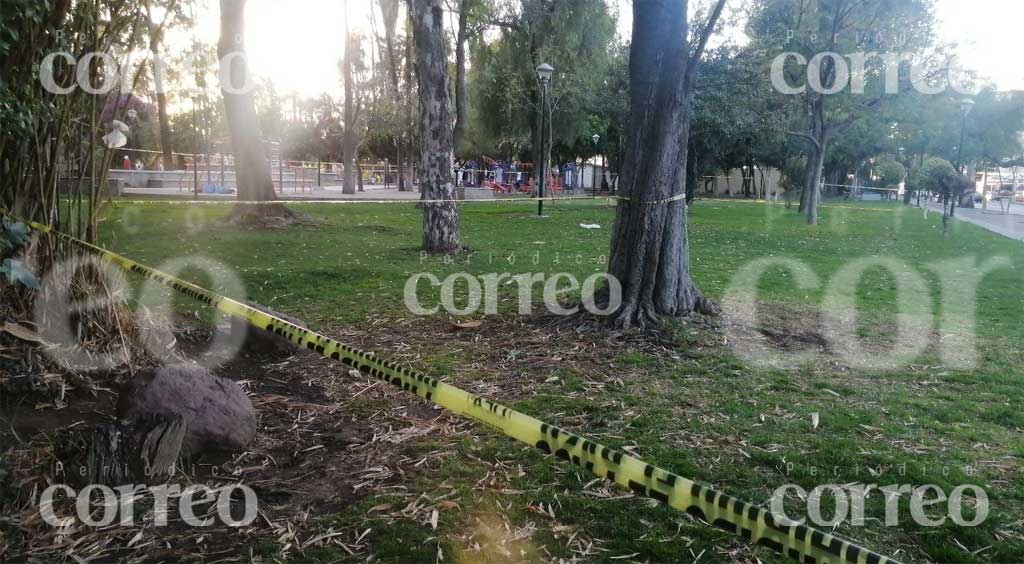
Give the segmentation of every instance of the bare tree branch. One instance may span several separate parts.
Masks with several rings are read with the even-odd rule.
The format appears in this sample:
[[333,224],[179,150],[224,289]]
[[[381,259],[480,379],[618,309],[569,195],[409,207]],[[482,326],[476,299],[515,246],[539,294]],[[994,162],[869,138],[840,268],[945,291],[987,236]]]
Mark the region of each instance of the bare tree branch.
[[690,57],[685,78],[688,84],[692,84],[695,75],[707,44],[717,25],[719,19],[726,3],[726,0],[717,0],[713,10],[707,22],[698,39],[696,47]]

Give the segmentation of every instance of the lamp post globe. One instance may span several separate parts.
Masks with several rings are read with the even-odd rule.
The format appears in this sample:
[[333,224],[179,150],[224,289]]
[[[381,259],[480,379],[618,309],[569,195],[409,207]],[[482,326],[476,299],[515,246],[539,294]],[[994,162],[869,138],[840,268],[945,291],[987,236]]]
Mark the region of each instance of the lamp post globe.
[[540,81],[545,84],[549,82],[555,70],[552,66],[546,63],[543,63],[537,67],[536,71],[538,75]]

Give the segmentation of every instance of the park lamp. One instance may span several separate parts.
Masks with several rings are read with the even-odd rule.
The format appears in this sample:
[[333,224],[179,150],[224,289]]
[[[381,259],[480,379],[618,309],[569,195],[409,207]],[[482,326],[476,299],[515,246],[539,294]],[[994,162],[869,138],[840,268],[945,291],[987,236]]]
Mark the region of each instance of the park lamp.
[[549,83],[553,74],[555,70],[550,64],[544,63],[537,67],[536,71],[539,79],[541,83],[545,84]]
[[597,145],[599,143],[600,139],[601,138],[599,134],[594,134],[592,137],[592,138],[594,145]]

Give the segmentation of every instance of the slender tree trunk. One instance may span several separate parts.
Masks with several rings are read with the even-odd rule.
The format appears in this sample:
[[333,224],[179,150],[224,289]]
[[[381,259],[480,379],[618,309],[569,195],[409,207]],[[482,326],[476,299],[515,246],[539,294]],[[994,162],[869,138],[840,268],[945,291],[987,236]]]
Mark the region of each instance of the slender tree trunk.
[[817,159],[817,150],[816,146],[812,145],[809,150],[807,156],[807,161],[805,169],[805,178],[802,187],[798,209],[799,214],[805,215],[809,205],[810,192],[809,188],[812,184],[814,165]]
[[456,151],[461,147],[465,134],[466,124],[468,117],[466,71],[467,58],[466,45],[468,38],[468,13],[473,0],[461,0],[460,5],[459,19],[456,43],[456,75],[455,96],[456,118],[453,134],[453,141]]
[[808,167],[803,197],[801,203],[802,211],[806,216],[808,225],[818,225],[818,204],[820,200],[823,169],[829,141],[829,131],[824,121],[824,110],[823,105],[815,105],[814,129],[812,133],[813,140],[808,157]]
[[[266,153],[259,129],[252,90],[245,87],[250,79],[245,59],[244,28],[244,16],[246,0],[220,0],[221,14],[221,32],[218,48],[218,54],[222,62],[230,63],[226,78],[231,81],[231,85],[221,84],[228,126],[231,133],[237,183],[237,196],[239,201],[277,201]],[[250,205],[238,204],[232,214],[233,219],[246,223],[270,216],[283,217],[294,217],[293,213],[282,205]]]
[[804,189],[809,193],[806,212],[807,216],[807,223],[810,225],[818,225],[818,206],[821,194],[821,181],[824,162],[825,152],[827,148],[827,140],[822,140],[822,145],[820,149],[815,149],[814,154],[815,159],[811,168],[810,185]]
[[163,157],[164,170],[176,170],[177,168],[173,154],[173,148],[171,138],[172,134],[167,109],[167,98],[165,92],[157,92],[157,102],[159,119],[160,141]]
[[343,112],[344,126],[342,139],[343,163],[344,168],[343,189],[343,194],[356,194],[356,186],[355,153],[357,144],[356,131],[355,90],[353,74],[353,52],[358,48],[358,44],[352,41],[349,31],[348,17],[346,14],[344,27],[345,39],[345,54],[343,60],[343,67],[345,95]]
[[402,140],[396,138],[395,144],[396,146],[396,163],[395,161],[397,178],[396,180],[398,189],[401,193],[408,190],[405,184],[404,174],[405,168],[405,155],[402,149]]
[[[405,106],[406,117],[405,125],[408,129],[403,141],[406,157],[405,161],[406,167],[403,174],[407,191],[413,191],[416,184],[414,166],[415,160],[413,142],[415,124],[413,114],[416,98],[412,89],[415,60],[414,47],[415,36],[406,38],[405,62],[404,70],[406,91],[404,98],[407,102]],[[423,185],[420,186],[421,199],[425,199]],[[414,23],[410,22],[410,28],[414,27]],[[410,1],[410,10],[413,9]],[[409,16],[414,16],[410,11]]]
[[161,64],[158,57],[159,44],[157,39],[151,47],[154,60],[152,65],[155,83],[159,125],[159,134],[164,170],[175,170],[176,166],[173,156],[173,150],[171,138],[172,134],[167,109],[167,97],[164,90]]
[[824,163],[831,132],[831,127],[826,120],[824,96],[820,96],[811,103],[812,130],[810,135],[813,137],[812,146],[808,154],[808,168],[804,190],[804,194],[801,201],[801,212],[806,215],[808,225],[818,225],[818,205],[821,193],[821,183]]
[[150,4],[148,0],[145,5],[147,17],[149,21],[150,47],[152,58],[152,69],[157,101],[159,126],[159,136],[163,162],[165,171],[177,169],[173,157],[171,131],[167,109],[167,99],[163,79],[163,67],[160,55],[160,47],[162,40],[162,26],[157,25],[152,19]]
[[[612,237],[609,271],[622,285],[622,304],[616,313],[615,326],[626,327],[654,322],[659,314],[678,316],[696,311],[711,313],[716,309],[697,289],[690,276],[686,201],[681,199],[668,200],[685,194],[688,143],[693,82],[699,53],[690,62],[686,1],[635,0],[633,6],[634,23],[630,56],[630,129],[627,142],[620,191],[624,199],[619,200]],[[718,2],[712,22],[716,21],[725,0]]]
[[[403,101],[400,83],[398,64],[398,55],[395,48],[397,40],[397,24],[399,13],[399,0],[378,0],[381,9],[384,28],[388,63],[388,69],[391,80],[392,94],[396,103],[400,106],[409,101]],[[408,190],[405,180],[406,162],[407,154],[403,146],[402,134],[395,135],[397,177],[396,182],[398,190],[403,192]]]
[[459,221],[455,200],[453,130],[451,126],[451,114],[448,91],[448,72],[442,0],[411,0],[413,30],[416,46],[416,74],[420,98],[419,138],[421,143],[420,154],[420,184],[426,201],[423,205],[424,217],[424,249],[431,253],[450,253],[460,251],[462,247],[460,238]]
[[360,192],[365,192],[362,167],[360,161],[359,151],[358,146],[355,151],[355,159],[354,159],[356,171],[358,190]]
[[399,11],[399,4],[398,0],[378,0],[381,9],[383,22],[385,30],[385,37],[387,52],[388,64],[388,68],[394,90],[393,95],[399,95],[399,80],[397,56],[395,50],[397,22]]

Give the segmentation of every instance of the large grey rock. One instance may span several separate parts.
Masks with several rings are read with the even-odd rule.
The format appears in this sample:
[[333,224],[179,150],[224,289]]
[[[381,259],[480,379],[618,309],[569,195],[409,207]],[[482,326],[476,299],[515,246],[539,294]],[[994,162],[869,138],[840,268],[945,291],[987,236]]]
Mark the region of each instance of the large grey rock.
[[168,366],[137,376],[123,387],[118,400],[117,413],[120,418],[159,415],[182,415],[187,426],[183,447],[184,452],[194,454],[209,450],[241,450],[251,443],[256,433],[257,418],[252,402],[234,381],[216,376],[204,368],[189,366]]

